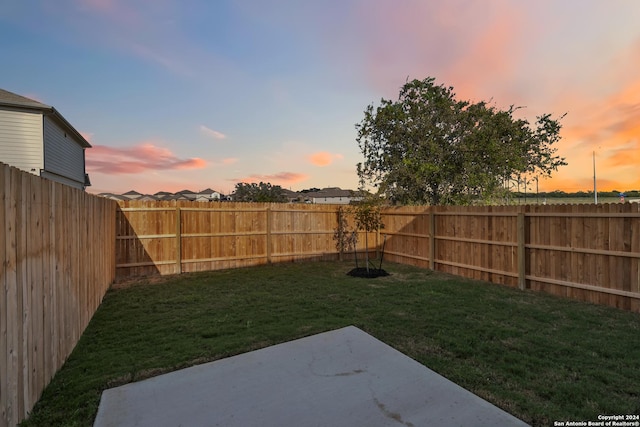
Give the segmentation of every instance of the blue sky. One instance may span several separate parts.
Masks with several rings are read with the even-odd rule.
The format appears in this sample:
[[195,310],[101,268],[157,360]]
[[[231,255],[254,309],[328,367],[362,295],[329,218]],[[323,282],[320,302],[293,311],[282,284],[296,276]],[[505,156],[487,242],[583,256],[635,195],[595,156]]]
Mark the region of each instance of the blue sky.
[[86,155],[94,192],[123,192],[133,189],[143,192],[213,189],[229,193],[237,182],[269,182],[296,190],[313,187],[357,188],[355,166],[362,158],[355,140],[355,128],[368,104],[395,97],[406,79],[435,77],[437,82],[454,87],[460,99],[491,100],[499,107],[523,106],[522,114],[532,121],[539,113],[566,114],[559,151],[570,162],[551,179],[540,181],[540,190],[588,191],[593,185],[592,159],[595,151],[600,190],[640,189],[640,47],[640,2],[633,0],[576,0],[524,2],[520,0],[341,0],[316,1],[274,0],[214,1],[185,0],[0,0],[0,50],[3,65],[0,69],[0,87],[56,107],[93,145]]

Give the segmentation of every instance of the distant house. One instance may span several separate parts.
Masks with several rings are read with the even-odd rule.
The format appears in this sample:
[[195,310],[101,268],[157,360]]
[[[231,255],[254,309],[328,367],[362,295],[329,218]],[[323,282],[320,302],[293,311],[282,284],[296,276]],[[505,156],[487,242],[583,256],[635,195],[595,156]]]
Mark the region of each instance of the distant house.
[[210,188],[207,188],[207,189],[200,191],[197,196],[195,200],[198,201],[220,201],[222,196],[219,192],[215,191]]
[[136,199],[136,201],[157,201],[162,200],[157,197],[153,195],[150,195],[146,194]]
[[[233,201],[233,195],[224,195],[210,188],[197,192],[186,189],[173,194],[162,190],[152,195],[143,194],[136,191],[132,190],[120,195],[109,193],[100,193],[101,196],[111,198],[115,200],[166,201],[193,201],[200,202]],[[330,188],[306,190],[302,192],[296,192],[286,189],[281,190],[289,203],[339,204],[349,204],[361,201],[364,197],[360,192],[355,192],[352,190],[346,190],[336,187],[328,187]]]
[[135,200],[139,199],[144,195],[134,190],[131,190],[127,192],[122,194],[122,196],[123,196],[130,200]]
[[162,200],[165,199],[173,194],[165,191],[161,191],[154,194],[154,195],[158,200]]
[[27,172],[80,189],[84,189],[91,184],[85,170],[85,149],[92,147],[81,134],[53,107],[8,91],[0,89],[0,161]]
[[125,196],[112,193],[104,192],[106,193],[100,193],[97,195],[103,197],[118,201],[122,201],[131,200]]
[[198,197],[198,193],[188,189],[187,189],[174,193],[172,200],[187,200],[194,201]]
[[318,191],[305,193],[305,201],[309,203],[318,204],[349,204],[352,202],[360,201],[364,198],[356,194],[351,190],[344,190],[337,187],[329,187]]
[[285,188],[284,189],[283,187],[282,192],[287,199],[288,203],[296,202],[300,200],[300,194],[297,192],[295,192]]
[[195,199],[193,198],[188,197],[184,194],[180,193],[175,193],[170,195],[163,198],[162,200],[177,201],[192,201]]

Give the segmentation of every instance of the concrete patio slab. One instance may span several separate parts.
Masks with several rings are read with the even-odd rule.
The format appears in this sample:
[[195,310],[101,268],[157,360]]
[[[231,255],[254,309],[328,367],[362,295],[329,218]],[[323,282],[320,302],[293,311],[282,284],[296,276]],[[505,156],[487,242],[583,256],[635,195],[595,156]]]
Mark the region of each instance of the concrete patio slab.
[[346,426],[526,426],[525,423],[459,386],[357,328],[351,326],[155,377],[103,391],[94,427],[161,426],[223,426],[227,427],[274,426]]

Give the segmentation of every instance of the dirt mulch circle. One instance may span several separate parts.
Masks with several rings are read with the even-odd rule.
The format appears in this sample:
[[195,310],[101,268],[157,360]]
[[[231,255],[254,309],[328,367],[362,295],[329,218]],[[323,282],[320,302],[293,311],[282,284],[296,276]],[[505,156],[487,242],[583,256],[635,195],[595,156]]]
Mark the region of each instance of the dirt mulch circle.
[[347,274],[354,277],[369,278],[373,278],[380,277],[389,276],[389,273],[382,269],[369,268],[368,270],[364,267],[358,267],[360,268],[355,268],[349,271]]

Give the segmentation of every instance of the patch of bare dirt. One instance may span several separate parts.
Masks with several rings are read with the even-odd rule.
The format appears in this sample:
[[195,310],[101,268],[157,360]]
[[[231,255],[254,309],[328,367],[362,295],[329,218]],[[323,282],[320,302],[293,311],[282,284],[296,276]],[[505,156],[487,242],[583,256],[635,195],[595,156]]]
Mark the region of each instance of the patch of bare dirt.
[[353,277],[368,278],[374,278],[387,276],[390,274],[383,269],[379,269],[371,268],[368,269],[364,267],[358,267],[360,268],[355,268],[348,272],[347,274]]

